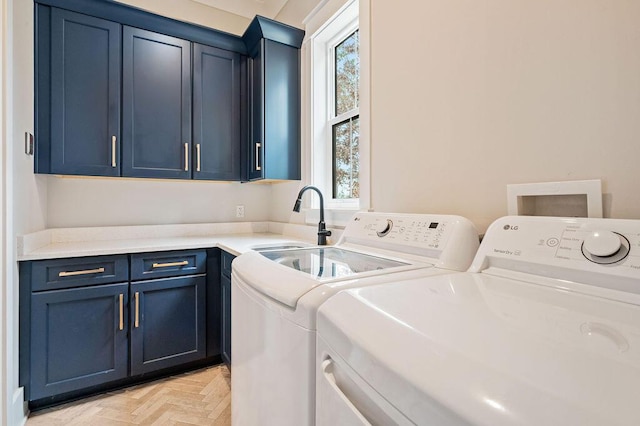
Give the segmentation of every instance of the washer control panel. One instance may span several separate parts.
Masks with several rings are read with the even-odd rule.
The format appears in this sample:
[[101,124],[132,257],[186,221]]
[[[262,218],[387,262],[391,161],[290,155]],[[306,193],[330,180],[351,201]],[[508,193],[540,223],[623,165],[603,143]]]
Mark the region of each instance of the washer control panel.
[[[346,239],[363,241],[372,243],[377,242],[382,244],[387,243],[427,247],[433,249],[440,249],[445,246],[451,232],[458,222],[457,217],[451,217],[428,215],[411,215],[366,213],[354,216],[345,229],[344,233]],[[378,246],[381,244],[373,244]]]
[[359,249],[372,251],[385,250],[384,255],[391,255],[395,253],[404,260],[428,263],[436,267],[458,271],[467,270],[477,251],[479,244],[478,232],[473,224],[466,218],[454,215],[408,214],[367,212],[360,212],[353,215],[336,246],[352,246]]
[[[491,266],[522,271],[543,276],[569,280],[583,280],[590,281],[589,274],[601,282],[616,281],[605,277],[625,277],[637,280],[637,292],[640,293],[640,220],[511,216],[499,219],[491,225],[486,234],[470,270],[474,272],[479,272]],[[552,268],[559,266],[562,270]]]

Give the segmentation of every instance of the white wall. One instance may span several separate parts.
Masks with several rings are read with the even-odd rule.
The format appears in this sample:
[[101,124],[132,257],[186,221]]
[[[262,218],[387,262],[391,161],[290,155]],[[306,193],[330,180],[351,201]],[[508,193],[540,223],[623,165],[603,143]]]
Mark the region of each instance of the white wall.
[[5,221],[7,206],[5,195],[7,178],[6,173],[6,156],[5,151],[7,137],[6,128],[7,122],[6,117],[7,109],[6,100],[7,48],[6,44],[8,37],[7,25],[10,20],[7,13],[7,0],[0,0],[0,424],[5,425],[7,421],[8,392],[9,386],[7,378],[8,372],[7,358],[6,354],[8,346],[6,322],[7,302],[7,290],[10,286],[6,280],[7,260],[6,256],[7,248],[7,230]]
[[244,17],[215,8],[207,6],[201,3],[189,0],[116,0],[122,3],[157,14],[182,21],[190,22],[238,35],[242,35],[249,24],[250,20]]
[[[187,181],[171,180],[135,179],[64,178],[51,176],[48,183],[48,228],[85,226],[193,223],[247,221],[263,221],[269,219],[269,201],[270,189],[269,185],[252,183],[248,184],[234,183]],[[236,218],[236,205],[245,205],[245,215],[243,219]]]
[[[399,0],[392,2],[371,1],[371,208],[380,211],[421,212],[460,214],[469,217],[482,232],[495,219],[506,214],[506,184],[602,178],[606,217],[640,218],[637,189],[640,173],[636,163],[640,155],[640,51],[640,2],[587,0],[491,1],[458,0],[442,1]],[[285,220],[290,206],[274,205],[271,216],[275,220]],[[274,188],[282,199],[295,197],[295,185]]]
[[7,15],[10,20],[6,24],[6,67],[4,100],[6,104],[6,123],[4,147],[6,156],[5,173],[7,180],[5,197],[7,205],[5,218],[6,244],[6,269],[4,277],[6,281],[6,346],[2,345],[5,351],[7,367],[6,388],[6,416],[4,420],[12,426],[22,418],[22,395],[18,386],[18,278],[16,256],[16,236],[44,228],[46,221],[46,178],[39,176],[35,176],[32,171],[33,159],[24,153],[24,132],[33,132],[33,3],[16,0],[7,0]]
[[637,184],[640,178],[637,160],[640,156],[640,48],[640,2],[617,0],[550,0],[528,1],[492,0],[481,2],[470,0],[433,1],[399,0],[392,2],[372,2],[372,207],[379,210],[465,214],[481,229],[506,212],[506,184],[514,183],[602,178],[604,192],[610,194],[604,215],[621,218],[640,218]]

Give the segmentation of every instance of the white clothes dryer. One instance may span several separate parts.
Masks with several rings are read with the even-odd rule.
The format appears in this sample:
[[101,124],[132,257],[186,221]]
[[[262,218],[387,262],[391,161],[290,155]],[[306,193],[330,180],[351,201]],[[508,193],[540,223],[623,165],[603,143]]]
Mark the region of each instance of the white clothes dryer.
[[413,424],[424,425],[640,425],[640,221],[604,219],[579,219],[528,217],[505,217],[495,222],[487,232],[469,272],[409,280],[405,282],[343,291],[328,300],[318,311],[317,382],[317,425]]
[[266,424],[303,426],[315,423],[315,384],[316,316],[318,307],[328,298],[342,289],[357,287],[464,270],[468,268],[479,245],[477,231],[469,220],[457,216],[412,214],[358,213],[349,221],[337,245],[245,253],[234,260],[232,271],[232,425],[265,425]]

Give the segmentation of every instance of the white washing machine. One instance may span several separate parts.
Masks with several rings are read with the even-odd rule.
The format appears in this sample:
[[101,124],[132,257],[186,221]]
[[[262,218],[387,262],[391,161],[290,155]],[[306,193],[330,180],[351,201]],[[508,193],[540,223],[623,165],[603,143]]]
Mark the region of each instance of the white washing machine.
[[234,260],[232,272],[232,425],[309,425],[315,422],[315,385],[316,315],[318,306],[341,289],[464,270],[468,268],[478,247],[478,234],[471,222],[459,216],[373,213],[357,213],[348,223],[339,242],[333,246],[245,253]]
[[579,219],[508,217],[497,220],[488,230],[469,273],[444,275],[339,292],[320,307],[318,312],[317,381],[317,425],[417,424],[422,425],[640,425],[640,221],[603,219]]

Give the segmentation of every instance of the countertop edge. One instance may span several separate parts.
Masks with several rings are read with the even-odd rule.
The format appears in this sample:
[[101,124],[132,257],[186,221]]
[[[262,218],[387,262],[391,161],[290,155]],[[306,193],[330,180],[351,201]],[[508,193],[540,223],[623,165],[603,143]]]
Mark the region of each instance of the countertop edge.
[[[301,243],[314,246],[317,232],[316,227],[307,225],[275,222],[244,222],[238,223],[159,225],[77,228],[62,228],[46,229],[18,237],[17,246],[17,261],[28,261],[52,259],[176,250],[220,248],[234,255],[238,255],[250,250],[255,246],[289,243]],[[332,242],[337,241],[342,231],[337,230]]]

